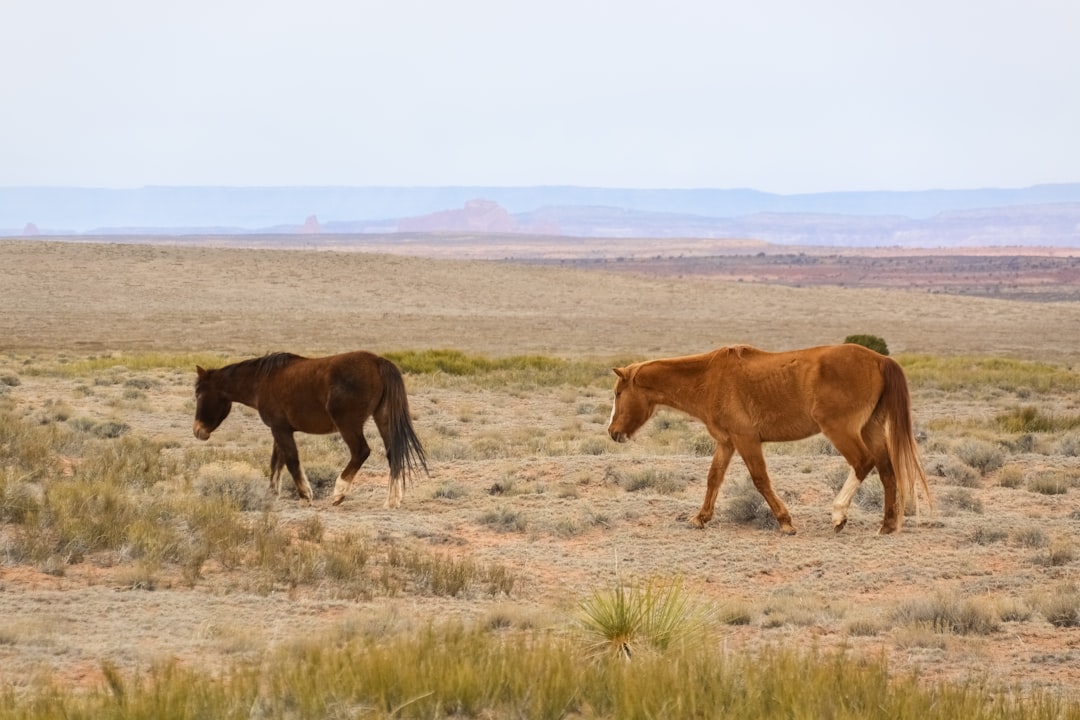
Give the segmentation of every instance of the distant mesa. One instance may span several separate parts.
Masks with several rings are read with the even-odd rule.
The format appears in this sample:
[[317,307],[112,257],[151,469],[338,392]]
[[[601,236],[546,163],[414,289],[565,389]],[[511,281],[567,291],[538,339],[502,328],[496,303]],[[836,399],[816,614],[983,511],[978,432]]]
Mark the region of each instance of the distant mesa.
[[497,187],[483,186],[419,187],[149,187],[127,189],[0,187],[0,237],[236,235],[253,234],[316,237],[400,233],[491,236],[527,235],[570,238],[747,239],[781,245],[843,247],[1080,247],[1080,182],[1013,189],[939,190],[900,192],[843,192],[782,195],[746,189],[641,189],[558,186]]
[[397,227],[399,232],[462,232],[485,233],[519,233],[560,234],[557,226],[527,226],[522,223],[497,202],[483,199],[474,199],[466,202],[462,209],[441,211],[419,216],[399,219]]

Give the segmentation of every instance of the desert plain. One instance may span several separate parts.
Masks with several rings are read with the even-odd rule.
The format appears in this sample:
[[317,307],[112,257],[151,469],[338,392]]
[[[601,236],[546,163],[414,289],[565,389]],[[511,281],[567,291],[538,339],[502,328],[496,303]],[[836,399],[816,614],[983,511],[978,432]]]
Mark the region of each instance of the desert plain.
[[[1039,285],[1039,294],[971,292],[927,280],[790,283],[714,257],[717,272],[706,272],[707,263],[661,262],[655,243],[605,251],[606,257],[492,259],[479,239],[453,247],[299,243],[287,250],[258,243],[239,248],[189,242],[0,241],[0,407],[8,423],[87,434],[81,449],[137,441],[159,449],[174,476],[154,480],[150,493],[194,492],[218,483],[245,492],[247,523],[269,523],[297,544],[363,536],[376,553],[397,552],[485,569],[487,580],[449,594],[407,577],[346,592],[319,574],[269,577],[240,550],[234,561],[211,555],[193,569],[166,559],[150,564],[127,548],[30,557],[21,525],[8,516],[0,526],[0,683],[26,693],[45,677],[75,687],[100,687],[105,666],[134,674],[167,660],[214,671],[298,638],[334,634],[351,624],[396,626],[448,619],[558,628],[578,621],[585,598],[622,582],[676,579],[720,622],[725,652],[774,646],[830,648],[888,660],[890,668],[934,680],[978,678],[1004,687],[1079,695],[1080,674],[1080,609],[1080,422],[1080,308],[1072,276],[1011,276],[1013,287]],[[701,531],[687,523],[702,501],[712,445],[699,423],[664,410],[627,446],[607,438],[614,365],[744,343],[775,351],[836,342],[860,332],[881,336],[909,374],[916,430],[935,502],[908,516],[900,534],[879,537],[874,474],[865,481],[845,530],[834,534],[829,510],[847,466],[820,437],[765,448],[773,483],[790,508],[799,533],[782,537],[757,506],[740,460],[733,461],[712,522]],[[551,379],[542,372],[406,372],[414,426],[428,453],[430,475],[413,479],[398,510],[383,509],[387,470],[380,440],[343,505],[330,506],[330,487],[347,454],[334,437],[298,436],[301,457],[317,489],[311,506],[299,500],[289,484],[278,499],[266,491],[271,438],[255,412],[238,407],[206,444],[192,437],[194,365],[173,358],[220,364],[281,350],[316,356],[353,349],[394,354],[451,351],[491,360],[535,355],[584,369]],[[59,447],[35,470],[2,477],[40,497],[86,472],[82,455]],[[976,618],[957,624],[944,609],[960,607]],[[1010,421],[1047,419],[1046,427]]]

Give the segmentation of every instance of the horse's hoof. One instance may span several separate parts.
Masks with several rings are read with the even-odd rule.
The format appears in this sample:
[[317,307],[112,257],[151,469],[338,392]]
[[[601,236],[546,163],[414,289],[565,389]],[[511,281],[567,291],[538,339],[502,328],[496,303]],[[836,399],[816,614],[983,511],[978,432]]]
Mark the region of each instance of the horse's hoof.
[[839,533],[845,528],[847,521],[846,517],[834,523],[834,532]]
[[695,516],[689,520],[689,524],[692,528],[699,529],[704,529],[707,521],[702,520],[699,516]]
[[780,528],[781,533],[790,536],[796,535],[797,531],[795,527],[789,524],[790,525],[785,525]]
[[898,529],[894,526],[890,526],[882,525],[879,529],[877,535],[886,535],[895,533]]
[[344,493],[339,495],[335,495],[332,500],[332,505],[337,506],[341,504],[345,497]]

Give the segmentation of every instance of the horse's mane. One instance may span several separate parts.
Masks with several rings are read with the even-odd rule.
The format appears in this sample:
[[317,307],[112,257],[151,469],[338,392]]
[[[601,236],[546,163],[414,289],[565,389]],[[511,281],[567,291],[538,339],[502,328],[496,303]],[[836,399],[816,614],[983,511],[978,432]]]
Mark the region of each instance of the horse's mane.
[[276,352],[259,357],[241,361],[221,369],[232,371],[253,370],[257,376],[266,376],[303,358],[296,354],[285,352]]

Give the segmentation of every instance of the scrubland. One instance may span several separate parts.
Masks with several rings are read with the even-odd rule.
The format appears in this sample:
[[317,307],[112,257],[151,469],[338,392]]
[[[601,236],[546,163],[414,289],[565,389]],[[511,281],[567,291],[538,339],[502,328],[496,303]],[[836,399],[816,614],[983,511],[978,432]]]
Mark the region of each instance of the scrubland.
[[[0,258],[18,271],[4,281],[0,381],[0,717],[716,717],[1080,717],[1080,374],[1075,370],[1080,308],[905,292],[682,282],[556,269],[334,253],[0,243]],[[836,341],[857,331],[885,337],[911,382],[916,429],[935,500],[910,507],[901,533],[878,538],[882,492],[874,474],[858,492],[847,529],[833,534],[829,513],[847,466],[821,437],[766,447],[766,460],[800,532],[782,537],[737,459],[720,494],[717,518],[702,531],[687,524],[701,503],[712,444],[699,423],[662,410],[629,446],[606,437],[614,364],[745,341],[773,350]],[[358,347],[386,354],[405,371],[414,423],[429,456],[430,476],[413,481],[399,510],[383,510],[387,471],[379,442],[343,506],[330,506],[331,486],[347,455],[337,436],[299,436],[300,454],[316,492],[314,504],[268,494],[269,433],[252,410],[237,408],[207,444],[192,438],[194,365],[215,366],[275,349],[314,354]]]

